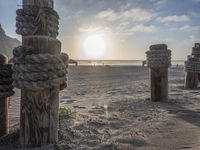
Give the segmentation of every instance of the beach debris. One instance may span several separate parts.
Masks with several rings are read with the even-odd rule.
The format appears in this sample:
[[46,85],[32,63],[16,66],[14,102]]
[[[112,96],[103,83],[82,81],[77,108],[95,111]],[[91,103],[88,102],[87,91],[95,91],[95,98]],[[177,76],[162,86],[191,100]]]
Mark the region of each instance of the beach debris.
[[195,45],[192,49],[192,55],[189,55],[187,61],[185,61],[185,70],[186,74],[185,79],[185,88],[191,89],[196,88],[197,88],[200,82],[200,43],[195,43]]
[[56,143],[58,139],[59,104],[59,91],[67,87],[66,79],[68,64],[68,55],[64,53],[61,53],[61,42],[57,39],[58,33],[59,17],[57,13],[53,8],[53,0],[23,0],[23,8],[17,10],[16,25],[16,32],[22,36],[22,45],[13,50],[14,59],[13,57],[13,70],[14,86],[22,90],[21,91],[20,137],[20,143],[22,147],[39,147]]
[[147,65],[150,69],[151,95],[151,101],[161,101],[168,100],[168,67],[172,66],[171,65],[171,50],[168,49],[166,44],[156,44],[158,45],[154,45],[150,46],[150,50],[146,52],[147,56]]
[[12,66],[11,64],[7,64],[8,62],[8,57],[2,54],[0,54],[0,137],[5,135],[8,134],[9,130],[8,132],[8,97],[12,96],[14,93],[13,88],[14,88],[12,84],[13,83],[12,74]]

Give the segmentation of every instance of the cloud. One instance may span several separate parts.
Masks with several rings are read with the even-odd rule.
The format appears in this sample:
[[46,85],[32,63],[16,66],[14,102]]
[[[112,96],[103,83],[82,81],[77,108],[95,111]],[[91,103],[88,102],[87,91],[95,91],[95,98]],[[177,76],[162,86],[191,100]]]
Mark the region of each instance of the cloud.
[[146,26],[142,24],[139,24],[132,27],[126,25],[122,25],[120,24],[116,29],[117,32],[116,33],[120,35],[125,35],[125,36],[129,35],[128,36],[132,35],[136,33],[151,33],[156,31],[157,29],[154,25]]
[[108,27],[96,27],[91,26],[87,27],[80,27],[79,30],[80,33],[85,33],[87,34],[94,33],[92,34],[97,33],[111,33],[112,31],[112,29]]
[[148,26],[141,25],[137,25],[133,27],[129,30],[132,32],[141,32],[146,33],[155,32],[156,31],[156,27],[152,25]]
[[151,20],[151,19],[154,15],[153,13],[140,8],[133,8],[135,9],[131,9],[123,12],[121,15],[122,18],[127,18],[131,19],[135,21],[147,21]]
[[184,25],[184,26],[177,28],[178,27],[173,27],[168,30],[173,31],[180,31],[191,32],[198,31],[199,32],[200,30],[200,26],[196,26]]
[[200,39],[195,36],[196,35],[191,35],[190,37],[189,35],[189,40],[190,42],[195,43],[199,41]]
[[149,0],[152,2],[157,4],[158,5],[164,4],[168,2],[168,0]]
[[111,9],[109,9],[99,12],[95,17],[95,18],[100,19],[104,19],[108,21],[114,21],[122,19],[131,19],[133,21],[147,21],[151,20],[154,15],[155,17],[155,14],[153,12],[147,11],[143,9],[139,8],[133,8],[125,11],[117,12]]
[[105,10],[101,12],[96,15],[96,18],[101,19],[105,19],[109,21],[114,21],[119,19],[119,15],[118,17],[116,12],[113,11],[115,10],[110,9],[106,9],[108,10]]
[[187,32],[196,31],[200,31],[200,26],[192,26],[186,25],[180,28],[181,31],[189,31]]
[[190,17],[186,15],[176,16],[178,15],[174,15],[172,16],[158,17],[157,20],[159,22],[165,23],[170,22],[185,22],[190,20]]

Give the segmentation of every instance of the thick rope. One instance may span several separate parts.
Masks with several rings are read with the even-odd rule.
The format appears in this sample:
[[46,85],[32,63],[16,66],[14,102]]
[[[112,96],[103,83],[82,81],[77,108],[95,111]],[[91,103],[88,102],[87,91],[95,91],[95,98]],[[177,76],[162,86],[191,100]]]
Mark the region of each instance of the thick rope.
[[150,46],[150,50],[154,50],[152,51],[157,50],[164,50],[162,49],[166,50],[167,49],[167,45],[165,44],[158,44],[156,45],[152,45]]
[[200,48],[193,47],[192,51],[192,55],[196,56],[200,56]]
[[[58,28],[59,22],[59,17],[57,13],[53,9],[44,7],[37,7],[29,6],[28,8],[18,9],[16,13],[17,14],[16,21],[17,21],[16,24],[17,29],[16,30],[17,34],[24,35],[22,36],[31,35],[45,35],[53,37],[57,37],[58,36],[58,32],[59,26]],[[36,14],[38,15],[35,15]]]
[[49,7],[53,8],[54,4],[53,0],[33,0],[35,1],[31,0],[27,0],[29,1],[23,1],[23,5],[26,6],[31,6],[29,5],[34,6],[32,5],[36,6],[43,7],[46,6],[44,7]]
[[[53,64],[48,63],[40,65],[36,64],[14,64],[13,66],[13,70],[15,70],[17,72],[22,72],[26,73],[29,72],[27,73],[34,72],[54,72],[65,69],[68,67],[66,64],[62,63],[55,63]],[[53,67],[51,66],[54,65]]]
[[68,55],[63,53],[54,55],[49,54],[45,53],[46,54],[41,54],[33,53],[33,48],[26,46],[21,46],[14,49],[13,52],[14,57],[13,60],[14,63],[13,68],[14,74],[13,72],[14,84],[17,88],[24,89],[35,90],[39,90],[48,88],[59,87],[61,88],[61,90],[66,87],[66,83],[67,79],[66,78],[68,63]]
[[64,68],[63,70],[59,70],[56,72],[49,72],[49,70],[47,75],[47,72],[35,72],[29,73],[31,72],[27,73],[23,72],[18,72],[18,74],[14,74],[13,77],[13,79],[17,80],[32,81],[40,81],[49,80],[62,77],[66,75],[67,73],[67,72]]
[[15,57],[13,59],[14,64],[32,64],[30,65],[36,64],[40,64],[45,65],[45,63],[52,64],[62,63],[63,65],[67,65],[68,59],[68,55],[64,53],[60,54],[56,54],[54,55],[46,53],[44,54],[38,54],[38,51],[33,49],[32,47],[28,46],[19,46],[13,50],[13,54]]
[[200,61],[194,61],[188,60],[190,61],[185,61],[185,71],[187,72],[200,73]]
[[192,55],[188,55],[188,58],[186,62],[185,60],[185,71],[188,72],[196,73],[200,73],[200,47],[199,43],[195,43],[195,45],[192,49]]
[[167,68],[171,66],[171,50],[169,50],[167,49],[167,45],[163,44],[158,44],[160,45],[154,45],[150,46],[150,51],[148,51],[146,52],[147,56],[147,63],[148,67],[153,68]]
[[3,64],[5,65],[1,65],[0,68],[0,98],[4,98],[12,96],[14,93],[13,88],[14,88],[12,84],[13,83],[12,74],[12,66],[9,64]]
[[8,85],[9,83],[9,85],[13,83],[13,79],[11,78],[3,77],[5,78],[1,78],[0,81],[0,85]]
[[62,77],[62,78],[53,79],[51,80],[39,81],[33,82],[29,81],[17,80],[14,81],[14,86],[20,89],[35,90],[51,89],[52,88],[59,87],[61,91],[62,90],[64,89],[60,87],[62,86],[60,85],[66,85],[67,78],[66,77]]

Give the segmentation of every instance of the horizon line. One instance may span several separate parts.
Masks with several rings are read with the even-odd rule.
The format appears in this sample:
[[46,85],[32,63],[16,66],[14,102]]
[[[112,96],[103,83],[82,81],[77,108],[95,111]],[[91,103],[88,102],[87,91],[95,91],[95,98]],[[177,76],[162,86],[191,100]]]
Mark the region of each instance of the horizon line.
[[[119,59],[95,59],[97,60],[93,59],[73,59],[71,60],[82,61],[147,61],[143,59],[129,59],[125,60]],[[186,61],[187,60],[181,60],[177,59],[177,60],[176,59],[172,59],[172,61]]]

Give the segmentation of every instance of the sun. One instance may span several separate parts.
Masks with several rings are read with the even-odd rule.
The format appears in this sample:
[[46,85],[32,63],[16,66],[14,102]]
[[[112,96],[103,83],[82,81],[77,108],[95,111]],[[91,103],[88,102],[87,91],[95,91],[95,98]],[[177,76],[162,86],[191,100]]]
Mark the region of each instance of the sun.
[[83,43],[83,50],[86,56],[92,59],[96,59],[101,58],[105,55],[106,51],[106,47],[107,49],[105,39],[103,34],[93,34],[95,35],[91,35],[86,38]]

